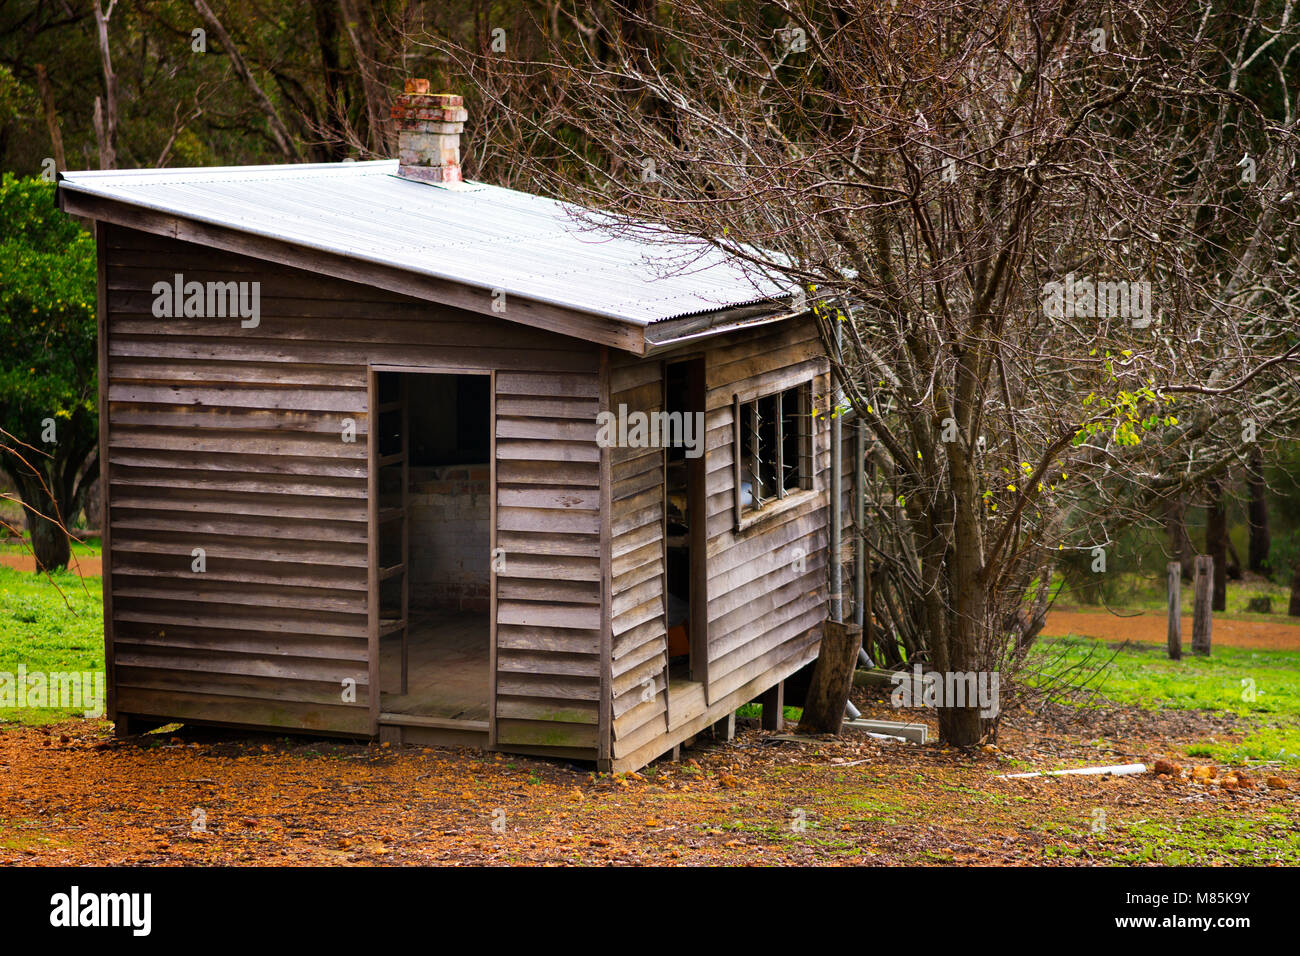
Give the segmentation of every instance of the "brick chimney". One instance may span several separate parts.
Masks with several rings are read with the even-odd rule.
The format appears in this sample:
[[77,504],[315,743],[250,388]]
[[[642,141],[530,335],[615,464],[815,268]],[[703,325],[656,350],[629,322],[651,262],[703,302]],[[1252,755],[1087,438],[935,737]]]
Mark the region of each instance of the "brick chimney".
[[399,136],[399,175],[406,178],[433,183],[462,183],[460,163],[459,140],[467,114],[460,94],[430,94],[428,79],[408,79],[405,83],[405,92],[397,96],[391,111]]

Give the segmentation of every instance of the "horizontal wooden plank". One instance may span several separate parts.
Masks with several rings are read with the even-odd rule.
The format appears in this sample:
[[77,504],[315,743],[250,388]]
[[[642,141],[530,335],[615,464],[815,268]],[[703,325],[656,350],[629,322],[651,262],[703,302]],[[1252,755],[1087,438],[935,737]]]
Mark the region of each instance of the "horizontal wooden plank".
[[184,623],[153,624],[127,620],[115,615],[115,639],[132,644],[145,644],[162,648],[192,648],[215,652],[241,653],[343,661],[366,661],[368,657],[367,639],[364,631],[357,631],[350,637],[325,636],[319,633],[293,634],[280,634],[251,630],[231,629],[220,626],[210,628]]
[[553,534],[571,534],[594,535],[600,532],[600,517],[598,512],[590,511],[505,507],[499,506],[496,511],[498,532],[537,532]]
[[510,486],[543,486],[595,488],[599,487],[599,470],[597,461],[576,463],[539,460],[497,460],[497,480],[499,488]]
[[496,442],[496,453],[498,460],[512,460],[558,462],[599,462],[600,448],[592,441],[566,441],[531,439],[499,438]]
[[367,526],[364,522],[348,521],[325,521],[301,518],[278,518],[256,515],[251,516],[187,511],[164,512],[151,509],[128,509],[112,504],[110,510],[114,529],[122,528],[137,531],[194,532],[198,534],[212,534],[249,537],[288,536],[302,541],[355,543],[365,541]]
[[[161,646],[120,641],[115,644],[114,663],[118,668],[122,666],[203,674],[221,674],[291,681],[302,681],[332,684],[336,693],[343,688],[343,682],[352,681],[358,689],[368,687],[368,669],[365,661],[351,661],[243,653],[232,653],[219,650]],[[193,689],[203,680],[181,674],[177,679],[176,687]]]
[[335,413],[294,412],[266,409],[229,409],[213,407],[156,405],[148,406],[114,403],[109,406],[110,425],[115,426],[142,426],[155,429],[202,429],[237,433],[260,432],[297,432],[324,435],[335,441],[343,441],[345,429],[359,441],[363,441],[369,429],[368,417],[353,418]]
[[182,444],[174,449],[125,449],[110,445],[109,461],[115,472],[122,466],[141,468],[161,468],[198,473],[210,472],[267,475],[292,475],[328,478],[339,477],[365,481],[368,471],[364,455],[351,459],[296,457],[218,452],[196,456]]
[[497,723],[497,741],[499,745],[519,745],[543,748],[555,748],[568,747],[594,751],[597,745],[597,726],[593,723],[546,722],[533,718],[519,720],[499,717]]
[[195,471],[178,468],[148,467],[120,464],[111,472],[111,484],[115,487],[133,488],[210,490],[223,492],[334,498],[364,500],[367,495],[366,483],[360,476],[272,475],[254,473]]
[[218,386],[191,384],[154,385],[134,383],[109,385],[109,402],[174,406],[197,406],[220,409],[246,408],[338,413],[351,412],[360,413],[367,411],[367,397],[364,389],[320,388],[297,385],[274,388],[249,385],[231,386]]
[[499,506],[505,508],[552,509],[564,511],[583,511],[598,512],[600,497],[596,489],[581,487],[547,486],[531,486],[527,487],[498,487],[497,502]]
[[366,388],[366,371],[363,366],[316,365],[281,363],[148,359],[117,357],[111,364],[111,382],[182,382],[213,385],[225,384],[240,385],[255,384],[325,386],[344,388]]
[[496,377],[496,390],[499,395],[518,395],[571,397],[595,399],[599,397],[599,380],[595,372],[594,356],[590,375],[559,375],[552,372],[501,372]]
[[541,418],[507,417],[498,413],[496,424],[496,434],[498,438],[595,443],[597,435],[597,426],[595,418],[574,420],[554,418]]
[[367,708],[362,704],[333,706],[268,700],[254,697],[225,696],[194,692],[137,688],[120,684],[116,689],[116,709],[121,712],[184,721],[197,721],[345,734],[370,735],[370,720]]
[[535,556],[550,555],[599,559],[599,536],[593,535],[498,531],[497,546],[505,556],[508,565],[513,555],[531,555]]
[[498,655],[504,657],[513,652],[551,652],[586,655],[596,666],[599,650],[599,635],[596,630],[568,628],[551,626],[519,625],[499,622],[497,630]]
[[594,629],[600,628],[600,609],[596,606],[570,605],[516,601],[498,600],[498,624],[514,624],[530,626]]
[[359,539],[352,543],[330,542],[324,545],[296,539],[250,537],[246,535],[227,536],[196,532],[190,528],[174,531],[162,531],[115,527],[111,544],[114,562],[118,555],[158,555],[170,560],[183,558],[187,566],[193,559],[191,552],[194,547],[203,547],[210,567],[217,561],[229,561],[232,565],[249,566],[264,562],[280,562],[312,568],[318,572],[323,566],[338,568],[340,573],[365,577],[357,571],[366,567],[366,541]]
[[250,432],[216,432],[195,428],[158,429],[145,426],[116,426],[110,434],[110,449],[184,450],[192,453],[240,453],[259,456],[290,456],[365,461],[365,441],[349,442],[341,440],[342,419],[338,433],[328,435],[281,433],[271,436]]

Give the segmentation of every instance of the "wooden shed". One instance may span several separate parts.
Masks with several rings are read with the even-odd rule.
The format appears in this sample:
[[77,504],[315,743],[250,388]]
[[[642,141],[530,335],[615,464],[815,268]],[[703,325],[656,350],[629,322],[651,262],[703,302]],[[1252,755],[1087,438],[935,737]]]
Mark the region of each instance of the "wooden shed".
[[490,748],[595,761],[604,769],[635,770],[762,695],[815,657],[827,611],[830,508],[828,369],[811,315],[791,310],[789,295],[713,253],[673,271],[663,254],[683,251],[670,235],[659,244],[604,232],[556,201],[460,179],[455,138],[464,115],[457,97],[399,97],[408,112],[401,160],[313,165],[65,173],[59,184],[61,208],[94,221],[98,245],[105,626],[110,716],[128,730],[171,720]]

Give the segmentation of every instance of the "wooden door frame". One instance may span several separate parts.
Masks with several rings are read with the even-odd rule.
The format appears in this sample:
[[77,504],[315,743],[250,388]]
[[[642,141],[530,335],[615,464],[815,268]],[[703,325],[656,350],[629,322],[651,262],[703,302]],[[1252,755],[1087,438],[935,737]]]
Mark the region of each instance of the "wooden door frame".
[[[377,460],[377,389],[379,373],[451,375],[487,375],[489,380],[488,422],[489,436],[489,642],[488,717],[489,748],[496,747],[497,651],[497,582],[494,557],[497,545],[496,383],[497,370],[493,368],[433,365],[399,365],[383,363],[367,363],[367,414],[369,418],[367,437],[367,591],[370,698],[370,719],[372,736],[378,736],[381,693],[379,671],[379,598]],[[407,575],[409,583],[409,554]]]
[[[668,412],[668,366],[681,364],[688,366],[684,402],[688,409],[698,409],[704,416],[704,431],[699,437],[702,453],[696,458],[686,458],[688,531],[689,575],[689,591],[688,640],[690,648],[690,681],[703,683],[706,703],[709,698],[707,540],[707,446],[708,424],[707,393],[707,352],[700,351],[664,359],[661,363],[662,398],[660,404],[664,411]],[[667,502],[668,450],[662,449],[665,532],[662,536],[664,571],[663,582],[665,617],[667,613]]]

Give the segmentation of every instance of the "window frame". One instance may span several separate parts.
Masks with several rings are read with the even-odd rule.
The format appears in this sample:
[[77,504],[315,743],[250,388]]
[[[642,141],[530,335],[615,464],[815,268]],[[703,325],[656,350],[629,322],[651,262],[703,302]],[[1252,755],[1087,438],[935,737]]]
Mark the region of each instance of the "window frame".
[[[733,427],[734,522],[737,533],[817,495],[815,459],[817,430],[812,418],[818,369],[800,367],[798,371],[761,386],[733,394]],[[743,502],[743,471],[745,463],[744,426],[747,418],[752,436],[758,429],[758,402],[775,397],[775,454],[771,462],[776,488],[775,496],[762,499],[751,485],[751,499],[759,504],[746,506]],[[800,430],[797,440],[797,487],[786,488],[785,431],[787,394],[794,391],[799,405],[795,418]],[[762,459],[754,457],[752,440],[749,463],[754,485],[758,484]]]

